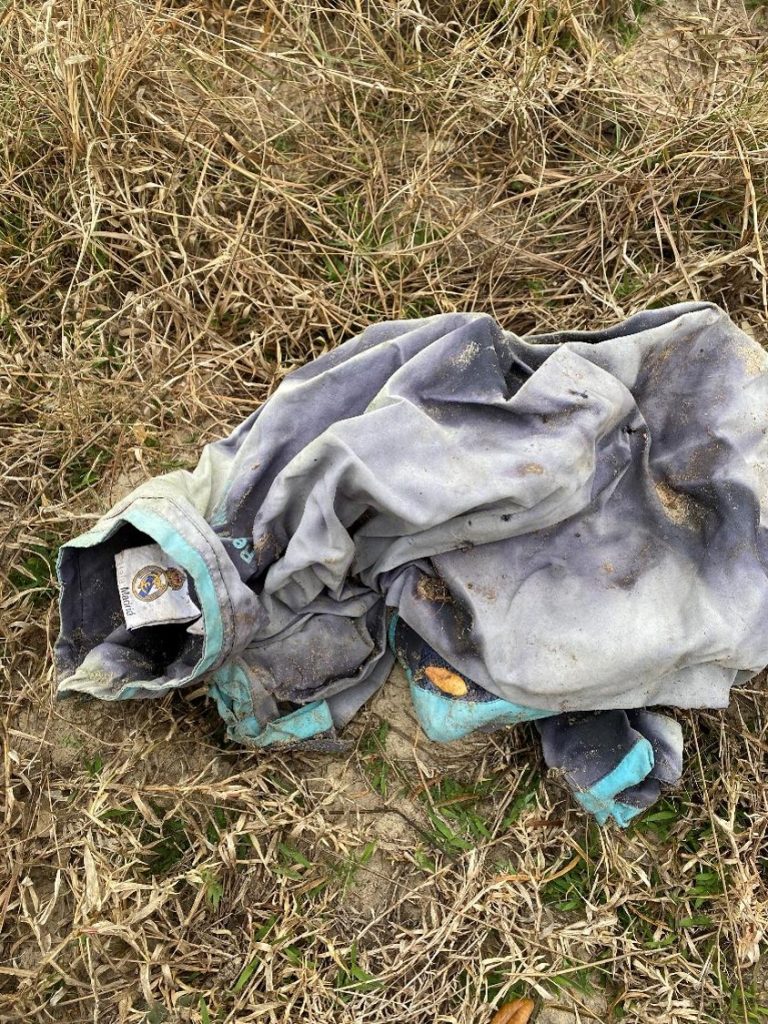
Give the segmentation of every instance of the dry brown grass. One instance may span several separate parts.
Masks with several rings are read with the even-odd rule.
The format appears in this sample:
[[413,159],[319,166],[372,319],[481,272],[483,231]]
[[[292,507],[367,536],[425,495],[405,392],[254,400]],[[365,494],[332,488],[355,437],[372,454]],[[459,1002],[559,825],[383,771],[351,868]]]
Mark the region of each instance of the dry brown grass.
[[555,779],[536,780],[539,752],[525,729],[440,749],[419,737],[396,680],[352,728],[350,757],[251,755],[226,745],[202,693],[141,705],[53,704],[49,648],[57,626],[51,567],[55,549],[134,482],[176,464],[192,465],[203,442],[226,431],[264,399],[287,371],[375,319],[463,308],[487,309],[513,330],[598,326],[648,304],[702,296],[720,303],[762,339],[767,321],[768,56],[763,8],[708,1],[652,7],[641,0],[322,0],[140,3],[136,0],[4,0],[0,5],[0,318],[4,543],[2,741],[4,798],[0,854],[0,1020],[124,1022],[454,1022],[484,1024],[503,999],[532,994],[541,1004],[539,1024],[582,1020],[756,1022],[768,1019],[758,953],[768,916],[765,868],[768,801],[763,773],[768,740],[763,683],[737,694],[728,713],[685,716],[689,754],[684,787],[628,834],[597,830],[575,811]]

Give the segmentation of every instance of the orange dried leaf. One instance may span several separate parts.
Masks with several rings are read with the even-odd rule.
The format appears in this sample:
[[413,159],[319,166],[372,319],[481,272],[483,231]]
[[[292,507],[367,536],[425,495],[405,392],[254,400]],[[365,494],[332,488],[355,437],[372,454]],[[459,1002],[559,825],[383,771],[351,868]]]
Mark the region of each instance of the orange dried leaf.
[[427,666],[424,671],[426,676],[432,684],[442,691],[453,696],[464,696],[468,691],[468,687],[464,679],[457,674],[445,668],[436,666]]
[[535,1007],[534,1001],[528,998],[519,998],[510,1002],[503,1004],[496,1012],[491,1020],[490,1024],[527,1024]]

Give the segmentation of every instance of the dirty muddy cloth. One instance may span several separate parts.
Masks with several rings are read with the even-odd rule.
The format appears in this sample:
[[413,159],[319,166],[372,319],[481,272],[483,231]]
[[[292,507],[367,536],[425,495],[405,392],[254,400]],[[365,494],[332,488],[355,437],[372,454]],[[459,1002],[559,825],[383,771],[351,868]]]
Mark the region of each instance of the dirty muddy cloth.
[[650,706],[724,708],[731,689],[768,665],[768,589],[765,515],[768,480],[768,358],[718,307],[698,302],[644,312],[606,330],[517,337],[483,314],[460,313],[378,324],[288,376],[268,401],[226,439],[205,447],[196,470],[171,473],[142,485],[60,553],[61,631],[56,647],[61,695],[80,691],[103,699],[149,698],[206,679],[232,741],[254,747],[301,744],[337,750],[339,730],[384,682],[397,657],[407,673],[417,718],[430,738],[444,741],[522,721],[536,722],[547,764],[559,768],[579,802],[599,818],[625,824],[681,775],[682,736],[678,723]]

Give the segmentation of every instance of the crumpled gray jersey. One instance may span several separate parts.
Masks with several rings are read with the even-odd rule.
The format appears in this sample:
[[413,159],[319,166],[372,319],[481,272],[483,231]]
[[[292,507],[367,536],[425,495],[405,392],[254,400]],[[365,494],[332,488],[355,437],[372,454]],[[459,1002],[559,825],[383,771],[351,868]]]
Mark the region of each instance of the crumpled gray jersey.
[[[232,738],[253,745],[306,742],[333,747],[335,732],[385,680],[396,653],[408,672],[419,718],[438,740],[512,721],[537,719],[549,763],[562,766],[585,807],[625,822],[659,791],[642,780],[674,781],[679,772],[679,727],[658,715],[574,715],[668,705],[684,708],[726,706],[732,684],[744,681],[768,664],[768,592],[765,517],[768,476],[768,360],[762,349],[711,303],[688,303],[642,313],[609,330],[517,337],[483,314],[460,313],[378,324],[287,377],[271,398],[226,440],[207,446],[195,471],[171,473],[142,485],[60,553],[61,631],[56,647],[61,693],[81,691],[106,699],[153,696],[207,677]],[[183,582],[183,605],[200,609],[197,621],[172,610],[154,613]],[[130,579],[130,567],[150,544],[159,554]],[[442,687],[430,663],[464,682]],[[621,766],[634,749],[634,774]]]

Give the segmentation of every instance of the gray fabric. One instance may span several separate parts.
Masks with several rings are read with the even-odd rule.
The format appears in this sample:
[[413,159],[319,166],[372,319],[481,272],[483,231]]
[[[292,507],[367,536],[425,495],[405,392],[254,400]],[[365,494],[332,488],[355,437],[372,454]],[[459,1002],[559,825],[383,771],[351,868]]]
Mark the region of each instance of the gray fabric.
[[650,775],[661,783],[674,784],[680,779],[683,769],[682,751],[683,743],[682,729],[679,723],[668,716],[636,708],[626,714],[632,728],[650,742],[653,749],[654,767]]
[[[109,699],[155,695],[212,674],[242,655],[267,697],[296,706],[330,699],[336,724],[344,722],[385,677],[393,659],[386,646],[386,607],[392,608],[458,672],[506,702],[551,712],[642,708],[651,704],[724,707],[734,680],[744,681],[768,664],[765,508],[768,473],[768,363],[762,349],[710,303],[690,303],[642,313],[607,331],[516,337],[482,314],[462,313],[378,324],[287,377],[269,401],[226,440],[209,446],[194,473],[176,472],[141,486],[89,532],[61,550],[62,630],[56,649],[62,692],[81,691]],[[193,640],[176,626],[145,656],[146,637],[127,637],[114,591],[114,553],[155,540],[187,569],[203,609],[204,637]],[[659,750],[674,776],[680,752]]]

